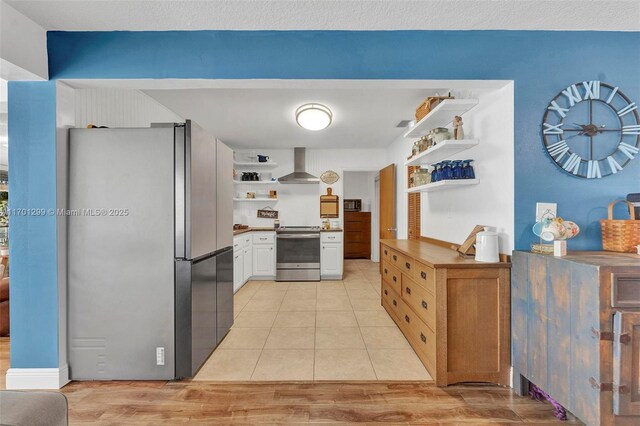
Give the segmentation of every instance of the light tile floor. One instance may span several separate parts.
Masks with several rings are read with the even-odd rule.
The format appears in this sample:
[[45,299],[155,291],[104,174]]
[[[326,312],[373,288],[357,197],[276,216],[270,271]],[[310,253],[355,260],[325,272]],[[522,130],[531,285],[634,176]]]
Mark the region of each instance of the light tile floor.
[[283,283],[271,281],[249,281],[234,296],[235,322],[230,332],[200,370],[194,380],[211,381],[301,381],[326,380],[431,380],[430,376],[398,328],[380,304],[380,285],[379,264],[364,260],[346,260],[344,281],[301,282]]

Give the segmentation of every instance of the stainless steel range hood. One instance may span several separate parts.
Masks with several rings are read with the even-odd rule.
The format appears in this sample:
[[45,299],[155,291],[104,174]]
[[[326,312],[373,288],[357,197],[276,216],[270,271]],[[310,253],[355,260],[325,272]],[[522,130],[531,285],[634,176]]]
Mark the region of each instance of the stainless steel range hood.
[[306,148],[295,147],[294,150],[294,172],[281,177],[277,180],[282,184],[318,184],[320,179],[306,172]]

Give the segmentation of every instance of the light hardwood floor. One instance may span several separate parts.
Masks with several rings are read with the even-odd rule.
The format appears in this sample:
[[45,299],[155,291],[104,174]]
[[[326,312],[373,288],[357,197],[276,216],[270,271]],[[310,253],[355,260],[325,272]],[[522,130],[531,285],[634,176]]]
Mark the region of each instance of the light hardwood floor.
[[347,260],[345,264],[344,281],[301,282],[288,283],[269,281],[250,281],[235,294],[235,323],[228,335],[200,370],[194,380],[218,381],[365,380],[431,380],[430,376],[405,338],[380,303],[380,279],[378,265],[367,260]]

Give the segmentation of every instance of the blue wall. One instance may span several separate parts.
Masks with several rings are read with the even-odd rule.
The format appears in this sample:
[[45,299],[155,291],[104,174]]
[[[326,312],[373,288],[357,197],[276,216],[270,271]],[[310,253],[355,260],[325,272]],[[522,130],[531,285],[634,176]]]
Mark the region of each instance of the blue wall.
[[631,192],[640,192],[640,160],[633,161],[621,174],[598,181],[589,181],[566,175],[555,166],[544,152],[540,134],[542,116],[549,101],[562,89],[575,82],[598,79],[618,86],[636,102],[640,102],[640,33],[587,32],[473,31],[386,31],[361,32],[329,31],[237,31],[170,32],[48,32],[50,78],[188,78],[223,79],[235,78],[338,79],[506,79],[515,81],[515,201],[516,249],[527,249],[534,238],[530,230],[535,214],[535,201],[558,202],[560,215],[578,222],[584,233],[570,243],[570,249],[599,249],[601,245],[598,219],[604,217],[606,204]]
[[[559,170],[544,152],[540,132],[542,116],[550,99],[572,82],[596,79],[616,85],[635,101],[640,103],[640,33],[584,32],[470,31],[412,31],[334,32],[208,31],[176,32],[48,32],[49,75],[51,79],[184,78],[221,79],[264,78],[299,79],[500,79],[515,81],[515,232],[517,249],[526,249],[534,239],[530,231],[537,201],[558,202],[560,214],[580,224],[584,233],[570,243],[571,249],[600,249],[599,220],[605,216],[608,202],[631,192],[640,192],[640,160],[635,160],[620,174],[598,181],[588,181],[569,176]],[[55,220],[51,218],[14,218],[11,223],[12,295],[12,367],[55,367],[57,359],[57,293],[55,239]],[[12,83],[10,87],[11,186],[13,207],[55,207],[55,87],[50,83]]]
[[[46,210],[56,209],[56,82],[44,82],[9,82],[8,92],[9,108],[8,120],[10,145],[9,160],[11,176],[9,204],[10,214],[10,229],[11,319],[11,368],[58,368],[58,296],[57,263],[56,217]],[[15,209],[34,209],[34,211],[12,211]]]

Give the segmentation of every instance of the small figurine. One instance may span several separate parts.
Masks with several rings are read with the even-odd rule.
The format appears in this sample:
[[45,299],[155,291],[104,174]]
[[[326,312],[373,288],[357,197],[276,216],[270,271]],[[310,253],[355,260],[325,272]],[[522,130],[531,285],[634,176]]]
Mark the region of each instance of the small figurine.
[[462,118],[460,116],[456,116],[454,117],[453,126],[454,140],[460,140],[464,139],[464,134]]

